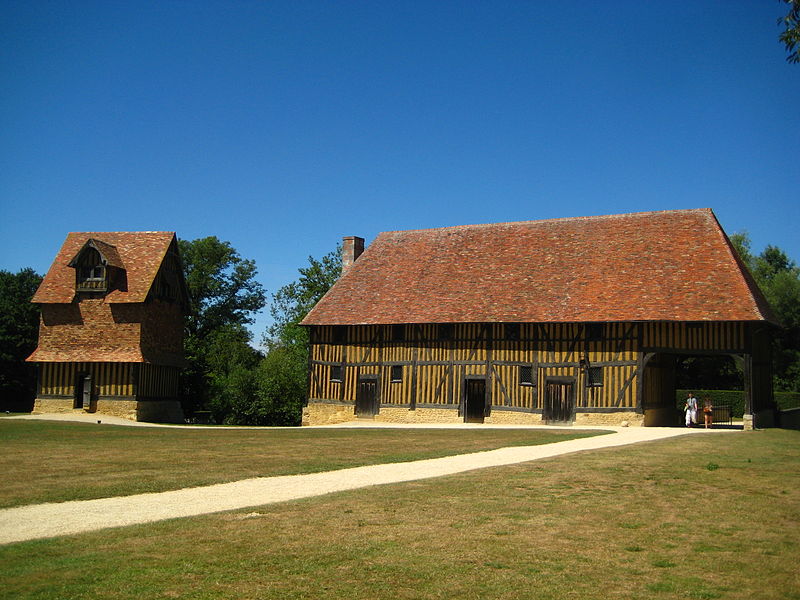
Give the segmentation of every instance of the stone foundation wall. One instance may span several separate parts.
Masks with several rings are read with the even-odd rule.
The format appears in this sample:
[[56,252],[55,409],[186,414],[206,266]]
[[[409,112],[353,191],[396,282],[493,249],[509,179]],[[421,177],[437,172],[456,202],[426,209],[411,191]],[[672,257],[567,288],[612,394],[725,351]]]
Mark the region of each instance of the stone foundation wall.
[[[463,423],[463,416],[459,416],[457,408],[418,407],[414,410],[404,407],[382,406],[379,413],[372,418],[375,422],[398,423]],[[302,425],[320,425],[341,423],[356,420],[353,404],[311,402],[303,411]],[[626,424],[630,426],[644,426],[644,415],[629,411],[623,412],[597,413],[576,413],[574,425],[611,425],[618,426]],[[485,424],[543,425],[542,414],[517,411],[495,410],[485,420]]]
[[128,419],[132,421],[174,423],[184,423],[183,413],[180,404],[177,400],[171,401],[160,400],[156,401],[114,400],[100,398],[92,403],[90,410],[73,408],[74,399],[44,398],[37,398],[34,403],[33,414],[48,413],[65,413],[92,414],[114,416]]
[[533,413],[514,411],[507,411],[493,410],[490,416],[485,418],[484,422],[491,424],[518,424],[541,425],[543,422],[541,413]]
[[381,407],[379,414],[374,417],[374,421],[397,423],[458,423],[463,421],[463,417],[459,417],[457,409],[417,407],[416,410],[411,410],[406,407]]
[[575,418],[574,425],[608,425],[619,426],[623,425],[636,426],[644,426],[644,415],[634,412],[610,412],[608,413],[576,413]]
[[73,409],[74,399],[68,399],[36,398],[34,403],[33,412],[35,414],[48,413],[70,413],[74,412],[81,413],[88,412],[81,409]]
[[122,417],[133,421],[137,420],[136,416],[137,410],[137,402],[133,400],[107,400],[100,399],[92,403],[93,413],[103,415]]
[[345,404],[314,402],[310,402],[307,406],[303,408],[302,419],[302,425],[320,425],[335,424],[355,420],[354,406],[350,404]]

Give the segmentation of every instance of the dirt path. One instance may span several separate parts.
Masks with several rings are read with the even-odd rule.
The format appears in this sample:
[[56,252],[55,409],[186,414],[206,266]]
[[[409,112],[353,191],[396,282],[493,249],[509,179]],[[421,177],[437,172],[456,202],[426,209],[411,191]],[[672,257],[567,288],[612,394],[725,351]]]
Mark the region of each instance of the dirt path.
[[81,501],[32,505],[0,510],[0,544],[64,535],[115,527],[245,508],[315,496],[370,486],[431,478],[484,468],[514,464],[576,452],[657,440],[682,435],[704,435],[725,432],[717,430],[636,427],[632,428],[613,428],[615,433],[536,446],[514,447],[427,460],[366,466],[312,474],[248,479],[236,482],[164,492]]

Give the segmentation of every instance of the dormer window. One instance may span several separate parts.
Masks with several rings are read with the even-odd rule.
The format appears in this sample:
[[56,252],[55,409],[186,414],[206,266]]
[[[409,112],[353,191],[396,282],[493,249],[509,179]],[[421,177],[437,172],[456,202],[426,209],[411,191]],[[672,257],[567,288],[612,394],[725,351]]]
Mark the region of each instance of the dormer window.
[[97,266],[81,267],[82,275],[82,279],[88,281],[96,281],[105,280],[105,268],[101,265],[95,265]]
[[76,279],[75,292],[107,292],[111,289],[110,280],[118,281],[119,277],[112,277],[112,270],[119,275],[124,269],[115,246],[93,239],[89,239],[70,262],[69,266],[75,268]]
[[76,291],[85,291],[90,292],[103,291],[107,291],[107,284],[106,269],[102,262],[102,258],[99,252],[95,248],[87,247],[78,258],[78,264],[76,270]]

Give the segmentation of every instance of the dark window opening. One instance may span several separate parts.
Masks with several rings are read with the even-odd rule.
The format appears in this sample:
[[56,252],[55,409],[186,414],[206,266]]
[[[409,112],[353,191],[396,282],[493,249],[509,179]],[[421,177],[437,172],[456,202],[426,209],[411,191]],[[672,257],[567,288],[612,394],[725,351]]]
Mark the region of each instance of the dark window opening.
[[589,367],[587,370],[587,387],[602,387],[604,382],[604,372],[602,367]]
[[334,326],[332,332],[332,340],[334,344],[340,344],[345,343],[347,331],[345,326]]
[[441,340],[451,340],[453,337],[453,326],[450,324],[440,324],[438,327],[438,338]]
[[602,323],[592,323],[587,326],[587,341],[602,341],[604,334],[604,327]]
[[96,249],[91,247],[87,247],[81,253],[75,262],[69,265],[76,267],[76,291],[89,292],[101,292],[106,291],[107,285],[106,277],[107,273],[102,257]]
[[519,367],[519,379],[520,385],[526,385],[531,386],[534,384],[533,375],[533,369],[532,365],[523,365]]
[[515,341],[520,339],[520,324],[516,323],[508,323],[510,324],[505,324],[504,328],[505,338],[509,340]]
[[391,383],[401,383],[403,379],[403,369],[402,365],[393,365],[391,368]]
[[391,335],[392,337],[392,341],[400,342],[401,341],[405,341],[405,325],[392,325]]
[[337,382],[341,383],[343,378],[343,370],[342,366],[338,365],[333,365],[330,369],[330,381]]
[[88,280],[103,280],[105,277],[105,268],[101,265],[95,265],[97,266],[81,267],[82,275],[83,279]]

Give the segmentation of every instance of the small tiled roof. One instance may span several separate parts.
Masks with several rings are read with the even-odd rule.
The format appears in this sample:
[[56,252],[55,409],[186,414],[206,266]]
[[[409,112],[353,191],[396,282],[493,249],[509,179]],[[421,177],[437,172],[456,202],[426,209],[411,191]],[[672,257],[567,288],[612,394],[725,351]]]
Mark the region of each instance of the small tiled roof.
[[143,356],[140,348],[134,346],[130,347],[116,348],[91,347],[85,348],[68,347],[62,348],[44,347],[39,346],[26,360],[30,362],[121,362],[138,363],[147,362]]
[[761,293],[741,263],[710,208],[442,228],[381,233],[303,320],[304,325],[501,322],[716,321],[776,321]]
[[121,268],[125,268],[115,246],[91,238],[86,241],[67,266],[76,266],[78,258],[83,251],[87,246],[96,248],[105,261],[105,264],[112,267]]
[[104,301],[112,303],[144,302],[160,266],[171,244],[175,239],[175,232],[74,232],[69,234],[31,301],[43,304],[68,303],[73,300],[75,293],[75,269],[69,266],[71,262],[89,240],[93,240],[99,250],[109,262],[110,266],[120,266],[126,270],[127,290],[114,290],[107,294]]
[[125,347],[104,347],[100,346],[82,347],[45,347],[39,346],[25,361],[41,363],[48,362],[110,362],[149,363],[166,366],[185,367],[188,363],[181,355],[173,353],[153,351],[144,351],[137,345],[132,345]]

